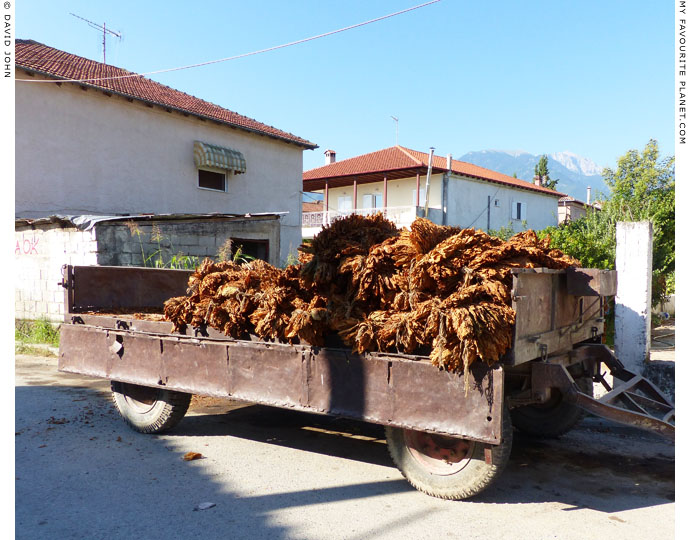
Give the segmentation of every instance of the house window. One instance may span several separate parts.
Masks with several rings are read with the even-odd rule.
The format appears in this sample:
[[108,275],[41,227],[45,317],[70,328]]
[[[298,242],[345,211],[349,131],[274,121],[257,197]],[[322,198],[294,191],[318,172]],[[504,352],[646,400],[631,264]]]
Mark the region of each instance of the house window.
[[526,204],[521,202],[513,202],[512,209],[512,219],[516,220],[520,220],[522,221],[526,219]]
[[198,169],[198,187],[201,188],[224,192],[227,191],[226,178],[226,173],[201,169]]
[[352,209],[352,198],[349,196],[338,196],[338,212],[350,212]]
[[363,195],[363,206],[365,209],[369,209],[382,208],[383,204],[383,198],[382,194],[378,193],[379,194],[367,194]]

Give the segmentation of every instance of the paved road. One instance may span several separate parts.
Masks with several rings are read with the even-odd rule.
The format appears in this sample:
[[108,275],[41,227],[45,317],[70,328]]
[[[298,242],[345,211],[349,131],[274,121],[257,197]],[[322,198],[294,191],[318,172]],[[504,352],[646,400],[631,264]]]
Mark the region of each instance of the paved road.
[[[109,384],[103,381],[56,372],[56,359],[16,356],[16,538],[21,539],[242,539],[479,539],[665,540],[674,538],[674,446],[654,436],[591,419],[560,440],[545,443],[516,436],[509,466],[496,485],[471,501],[455,502],[431,498],[411,488],[390,462],[380,427],[255,406],[240,406],[231,402],[199,401],[174,431],[165,435],[142,435],[129,430],[109,404]],[[180,458],[188,451],[200,452],[204,459],[186,462]],[[216,504],[211,509],[194,510],[205,501]]]

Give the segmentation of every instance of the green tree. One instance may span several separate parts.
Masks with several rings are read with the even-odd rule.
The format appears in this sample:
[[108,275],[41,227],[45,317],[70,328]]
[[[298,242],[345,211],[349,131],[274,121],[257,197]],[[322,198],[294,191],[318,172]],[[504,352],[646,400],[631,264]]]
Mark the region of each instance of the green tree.
[[542,155],[538,163],[535,167],[535,171],[534,172],[535,176],[541,177],[542,183],[541,185],[549,189],[555,190],[558,183],[560,179],[551,179],[548,167],[548,158],[546,155]]
[[656,140],[650,140],[643,151],[631,150],[619,159],[615,171],[608,168],[603,171],[602,176],[611,190],[610,196],[604,200],[600,211],[590,209],[583,218],[546,229],[539,234],[543,236],[550,234],[552,241],[551,245],[580,260],[584,267],[615,269],[616,225],[617,221],[639,221],[648,220],[653,223],[653,303],[657,303],[673,284],[675,265],[675,180],[674,157],[660,159]]
[[666,274],[675,270],[675,157],[660,159],[657,141],[652,139],[647,144],[642,152],[631,150],[618,160],[617,170],[604,169],[602,177],[611,190],[610,201],[619,205],[622,216],[628,216],[628,221],[651,220],[654,229],[653,268],[659,274]]

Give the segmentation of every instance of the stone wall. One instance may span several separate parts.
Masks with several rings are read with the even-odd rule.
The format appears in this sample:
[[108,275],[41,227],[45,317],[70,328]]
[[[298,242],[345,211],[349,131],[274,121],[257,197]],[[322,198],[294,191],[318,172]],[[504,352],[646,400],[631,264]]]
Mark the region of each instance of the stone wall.
[[[53,322],[64,321],[64,288],[60,285],[63,265],[140,266],[154,266],[157,259],[168,265],[172,256],[186,256],[200,261],[207,257],[217,259],[218,252],[228,238],[268,242],[268,262],[276,266],[280,266],[280,221],[277,215],[242,218],[210,218],[170,220],[133,220],[100,221],[87,231],[72,225],[53,223],[15,226],[15,317],[21,319],[37,319],[44,317]],[[192,265],[196,261],[187,259]]]
[[167,264],[172,257],[182,255],[196,258],[201,260],[206,257],[217,258],[220,249],[228,239],[268,241],[268,262],[276,266],[280,265],[280,222],[274,217],[265,219],[237,220],[218,219],[205,221],[198,220],[117,222],[109,221],[99,223],[95,227],[98,244],[98,264],[106,266],[155,266],[155,261],[160,260]]

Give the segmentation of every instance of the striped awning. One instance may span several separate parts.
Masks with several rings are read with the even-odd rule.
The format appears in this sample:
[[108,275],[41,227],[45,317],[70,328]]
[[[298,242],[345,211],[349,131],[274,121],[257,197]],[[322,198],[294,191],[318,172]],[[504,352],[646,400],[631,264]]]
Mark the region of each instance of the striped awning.
[[196,167],[209,167],[232,171],[236,174],[246,173],[246,162],[242,153],[235,150],[197,141],[194,142],[194,159]]

